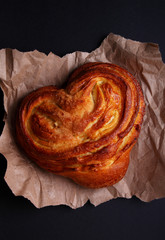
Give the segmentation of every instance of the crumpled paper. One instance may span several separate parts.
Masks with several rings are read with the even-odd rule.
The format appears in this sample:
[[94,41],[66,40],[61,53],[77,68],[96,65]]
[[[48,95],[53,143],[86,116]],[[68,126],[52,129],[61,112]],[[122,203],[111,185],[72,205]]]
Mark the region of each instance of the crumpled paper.
[[[74,208],[82,207],[88,200],[95,206],[111,199],[119,197],[130,198],[134,195],[144,201],[150,201],[154,199],[165,197],[165,134],[164,130],[165,122],[165,65],[162,60],[158,45],[153,43],[144,43],[133,41],[111,33],[106,38],[102,43],[100,47],[90,53],[78,51],[64,56],[62,58],[52,53],[47,55],[36,50],[29,52],[21,52],[15,49],[4,49],[0,50],[0,85],[4,93],[4,105],[6,113],[5,120],[5,125],[0,140],[0,152],[4,155],[7,160],[7,168],[5,176],[5,180],[13,192],[16,196],[21,195],[28,199],[38,208],[51,205],[57,205],[64,204]],[[146,111],[140,135],[138,141],[131,152],[129,168],[124,178],[118,183],[113,186],[99,189],[88,189],[78,185],[66,178],[58,176],[41,169],[37,166],[20,151],[15,142],[14,133],[14,121],[15,111],[20,100],[31,91],[40,87],[48,85],[56,85],[60,88],[65,82],[69,74],[80,65],[86,63],[95,61],[108,62],[116,64],[126,69],[134,75],[140,83],[142,87],[146,104]]]

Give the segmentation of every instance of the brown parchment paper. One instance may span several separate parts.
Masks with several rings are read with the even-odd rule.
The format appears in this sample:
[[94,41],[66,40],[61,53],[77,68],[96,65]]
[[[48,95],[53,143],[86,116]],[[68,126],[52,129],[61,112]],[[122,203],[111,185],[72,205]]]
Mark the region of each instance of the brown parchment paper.
[[[7,160],[7,168],[5,176],[5,180],[15,195],[21,195],[28,199],[38,208],[51,205],[56,205],[65,204],[73,208],[77,208],[83,206],[88,200],[96,206],[111,199],[119,197],[130,198],[134,195],[144,201],[150,201],[154,199],[165,197],[165,134],[164,130],[165,122],[165,65],[162,61],[158,45],[153,43],[143,43],[127,39],[111,33],[102,43],[100,47],[90,53],[82,52],[76,52],[68,54],[61,58],[52,53],[47,55],[36,50],[29,52],[21,52],[15,49],[4,49],[0,50],[0,85],[4,93],[4,105],[6,113],[5,124],[0,140],[0,152],[4,155]],[[14,131],[14,116],[15,110],[20,99],[33,90],[46,85],[56,85],[60,87],[64,83],[71,72],[80,65],[91,61],[97,61],[115,63],[125,68],[137,78],[141,85],[144,93],[146,105],[146,112],[140,136],[137,143],[131,152],[129,168],[124,178],[118,183],[113,186],[94,190],[81,187],[70,180],[47,172],[36,166],[33,162],[20,152],[16,145],[12,132]]]

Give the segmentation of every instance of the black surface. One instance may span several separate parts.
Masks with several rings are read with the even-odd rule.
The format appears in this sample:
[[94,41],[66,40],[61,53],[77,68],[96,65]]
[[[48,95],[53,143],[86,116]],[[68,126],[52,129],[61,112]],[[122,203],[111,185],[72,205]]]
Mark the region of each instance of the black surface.
[[[164,1],[120,1],[116,0],[112,1],[66,1],[62,0],[56,1],[48,1],[28,1],[28,5],[23,1],[1,1],[0,12],[0,48],[15,48],[21,51],[28,51],[36,49],[45,53],[49,53],[51,51],[60,56],[77,50],[84,51],[91,51],[98,47],[104,38],[111,32],[115,33],[134,40],[146,42],[154,42],[159,44],[163,59],[165,62],[165,6]],[[19,239],[88,239],[165,239],[165,226],[164,222],[165,214],[165,199],[155,200],[149,203],[144,203],[134,197],[130,200],[124,199],[116,199],[102,204],[96,208],[89,203],[80,209],[73,210],[66,206],[47,207],[40,209],[36,209],[28,200],[21,197],[15,197],[3,179],[6,168],[6,159],[1,155],[0,158],[0,240]],[[2,93],[0,90],[0,104],[1,108],[0,133],[3,127],[3,106]]]

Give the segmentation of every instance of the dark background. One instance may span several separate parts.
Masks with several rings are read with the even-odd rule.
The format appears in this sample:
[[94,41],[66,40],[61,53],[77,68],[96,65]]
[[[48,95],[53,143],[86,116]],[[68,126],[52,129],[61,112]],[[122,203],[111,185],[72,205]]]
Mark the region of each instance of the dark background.
[[[0,48],[15,48],[21,51],[30,51],[36,49],[48,54],[50,51],[60,56],[77,50],[84,51],[91,51],[98,47],[104,38],[111,32],[122,35],[123,37],[144,42],[154,42],[159,44],[163,59],[165,62],[165,4],[163,0],[147,1],[121,1],[117,0],[109,1],[85,1],[66,1],[62,0],[56,1],[28,1],[28,4],[24,1],[1,1],[0,10]],[[28,200],[21,197],[15,197],[3,179],[5,172],[7,163],[4,157],[0,154],[0,240],[21,239],[80,239],[113,239],[165,239],[165,199],[155,200],[149,203],[145,203],[134,197],[131,199],[118,199],[107,202],[95,207],[88,202],[84,207],[74,210],[66,206],[47,207],[40,209],[36,209]],[[1,89],[0,92],[0,105],[1,109],[0,128],[0,132],[2,132],[3,126],[3,97]]]

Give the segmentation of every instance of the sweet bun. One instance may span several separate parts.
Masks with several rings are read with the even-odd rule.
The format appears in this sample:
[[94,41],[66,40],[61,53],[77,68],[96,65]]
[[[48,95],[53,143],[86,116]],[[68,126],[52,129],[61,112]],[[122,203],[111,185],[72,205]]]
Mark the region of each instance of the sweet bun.
[[56,174],[64,176],[83,186],[91,188],[99,188],[112,185],[116,183],[123,178],[127,170],[129,163],[129,154],[137,139],[141,128],[145,107],[143,95],[141,88],[137,80],[126,70],[114,64],[94,62],[85,64],[76,69],[68,79],[68,83],[65,89],[59,89],[55,86],[48,86],[40,88],[26,96],[23,100],[18,110],[16,118],[16,137],[19,144],[27,155],[40,167]]

